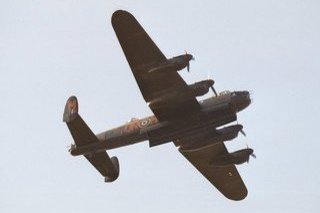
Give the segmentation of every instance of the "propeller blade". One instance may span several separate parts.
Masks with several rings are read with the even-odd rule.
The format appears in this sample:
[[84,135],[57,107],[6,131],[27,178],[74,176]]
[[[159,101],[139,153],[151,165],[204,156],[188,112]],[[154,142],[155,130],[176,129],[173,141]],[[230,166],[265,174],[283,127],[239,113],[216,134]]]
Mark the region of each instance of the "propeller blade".
[[[217,98],[218,94],[214,88],[212,84],[210,87],[213,92]],[[208,71],[207,73],[207,80],[213,80],[210,78],[210,74]],[[214,85],[214,80],[213,83]]]
[[[240,132],[242,135],[246,137],[246,134],[242,128],[240,131]],[[248,144],[247,147],[248,149]]]
[[190,72],[190,63],[188,61],[187,67],[187,71]]
[[256,158],[256,155],[253,153],[249,155],[253,156],[252,157]]
[[215,96],[219,96],[218,95],[216,91],[213,86],[209,87],[211,88],[215,95]]

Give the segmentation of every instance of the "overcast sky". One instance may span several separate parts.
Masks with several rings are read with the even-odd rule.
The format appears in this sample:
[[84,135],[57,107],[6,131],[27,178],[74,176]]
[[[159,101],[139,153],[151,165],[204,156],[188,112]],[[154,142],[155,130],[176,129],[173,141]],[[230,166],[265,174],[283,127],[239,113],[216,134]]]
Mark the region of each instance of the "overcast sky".
[[[134,212],[238,212],[242,213],[255,212],[267,213],[274,212],[315,212],[319,209],[320,189],[319,151],[320,87],[320,3],[316,0],[227,0],[223,1],[213,0],[189,1],[176,0],[164,1],[113,1],[37,0],[31,1],[0,0],[0,150],[0,212],[79,212]],[[80,105],[80,113],[92,130],[97,133],[124,123],[133,117],[142,117],[152,114],[142,97],[111,26],[111,14],[118,9],[125,9],[133,14],[167,57],[183,54],[185,49],[197,59],[191,63],[191,73],[179,72],[188,83],[203,80],[209,75],[216,81],[215,88],[219,91],[228,90],[250,90],[253,97],[253,103],[238,116],[239,123],[243,124],[248,137],[240,136],[227,144],[230,151],[245,148],[246,144],[255,149],[256,158],[249,163],[237,167],[249,191],[248,198],[239,202],[231,201],[222,196],[170,143],[150,149],[147,142],[109,151],[111,155],[118,156],[120,163],[120,178],[113,183],[106,184],[100,174],[82,157],[72,157],[67,151],[72,139],[62,119],[65,102],[70,95],[77,95]]]

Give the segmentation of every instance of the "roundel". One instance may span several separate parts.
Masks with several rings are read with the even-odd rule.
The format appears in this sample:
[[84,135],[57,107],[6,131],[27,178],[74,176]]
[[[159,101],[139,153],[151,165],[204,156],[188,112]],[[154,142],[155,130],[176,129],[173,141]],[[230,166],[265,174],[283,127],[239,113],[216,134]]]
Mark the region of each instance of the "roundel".
[[138,125],[141,129],[142,128],[147,127],[150,123],[150,119],[143,119],[145,120],[141,120]]

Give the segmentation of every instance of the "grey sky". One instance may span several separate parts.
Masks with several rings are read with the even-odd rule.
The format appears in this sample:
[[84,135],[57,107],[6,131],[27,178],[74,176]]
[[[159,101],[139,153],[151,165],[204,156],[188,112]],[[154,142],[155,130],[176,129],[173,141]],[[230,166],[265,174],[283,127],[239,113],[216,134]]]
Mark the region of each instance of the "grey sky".
[[[0,126],[0,212],[15,212],[167,212],[249,212],[316,212],[320,198],[319,141],[319,127],[320,31],[320,3],[315,0],[275,0],[261,1],[257,0],[201,1],[70,1],[1,1],[0,2]],[[216,82],[216,90],[251,90],[254,98],[253,104],[238,116],[239,123],[243,124],[248,136],[227,143],[228,149],[233,150],[245,147],[247,142],[254,150],[258,158],[238,167],[250,193],[244,201],[236,202],[227,200],[184,159],[171,143],[150,149],[147,142],[110,151],[111,155],[117,155],[120,161],[120,178],[112,184],[105,184],[99,173],[82,157],[71,157],[66,150],[72,139],[66,127],[62,122],[62,114],[65,102],[70,95],[77,95],[80,105],[80,113],[95,133],[124,123],[132,117],[141,117],[151,114],[140,93],[111,26],[110,17],[116,9],[126,9],[135,16],[167,57],[182,54],[186,50],[197,59],[191,63],[191,73],[179,72],[188,83],[206,78],[208,73]]]

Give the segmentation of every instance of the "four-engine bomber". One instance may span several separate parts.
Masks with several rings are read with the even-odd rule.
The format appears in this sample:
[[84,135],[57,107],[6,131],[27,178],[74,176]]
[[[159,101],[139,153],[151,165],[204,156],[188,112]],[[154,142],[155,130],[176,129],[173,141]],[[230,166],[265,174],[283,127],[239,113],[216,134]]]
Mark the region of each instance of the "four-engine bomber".
[[[222,92],[218,95],[213,86],[215,82],[211,79],[205,80],[189,85],[181,78],[177,71],[181,70],[186,67],[189,72],[189,62],[194,59],[192,55],[187,54],[167,59],[132,15],[125,11],[119,10],[112,15],[112,24],[122,49],[143,96],[154,115],[140,119],[134,119],[123,125],[96,135],[89,128],[79,114],[79,105],[76,96],[71,96],[67,101],[62,119],[67,125],[75,142],[69,150],[72,156],[82,155],[104,176],[106,182],[112,182],[118,178],[120,169],[118,159],[107,154],[106,150],[122,147],[148,140],[151,147],[166,143],[173,142],[181,154],[226,197],[233,200],[243,200],[247,195],[247,190],[235,166],[248,161],[250,156],[255,157],[251,148],[229,153],[223,142],[237,138],[239,132],[243,134],[243,126],[239,124],[227,125],[237,120],[237,113],[249,106],[251,102],[249,91]],[[207,94],[211,88],[215,96],[199,101],[195,98]]]

